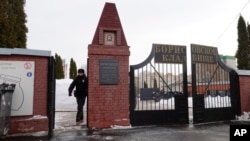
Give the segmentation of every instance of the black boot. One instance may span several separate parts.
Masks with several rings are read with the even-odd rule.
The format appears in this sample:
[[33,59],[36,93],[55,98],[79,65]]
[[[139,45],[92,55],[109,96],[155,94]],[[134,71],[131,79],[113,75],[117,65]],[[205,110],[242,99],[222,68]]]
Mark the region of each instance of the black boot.
[[81,118],[81,113],[79,112],[77,112],[76,118],[76,122],[80,122]]
[[82,122],[84,117],[83,113],[83,111],[80,115],[80,119]]

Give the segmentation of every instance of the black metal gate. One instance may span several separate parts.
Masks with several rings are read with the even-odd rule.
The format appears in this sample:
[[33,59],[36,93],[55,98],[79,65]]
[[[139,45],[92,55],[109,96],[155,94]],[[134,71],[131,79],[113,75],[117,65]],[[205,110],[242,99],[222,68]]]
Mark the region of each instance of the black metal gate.
[[239,86],[239,79],[237,73],[232,69],[224,65],[224,63],[220,60],[217,49],[218,48],[192,44],[191,47],[191,53],[192,75],[192,85],[193,107],[193,122],[196,123],[210,122],[217,121],[230,120],[235,118],[235,115],[240,115],[240,109]]
[[220,59],[218,53],[217,48],[192,44],[191,47],[191,63],[192,73],[189,78],[187,74],[186,46],[171,45],[153,44],[152,51],[146,60],[139,64],[130,66],[130,119],[132,125],[163,124],[187,123],[192,120],[194,124],[208,122],[229,120],[234,119],[235,115],[240,115],[239,79],[237,73],[232,69],[226,66]]
[[48,61],[49,61],[48,76],[48,99],[47,112],[49,125],[48,125],[49,127],[48,136],[50,139],[53,135],[53,133],[54,129],[53,131],[55,124],[55,72],[56,74],[55,67],[55,61],[53,57],[50,57]]
[[187,77],[186,54],[186,47],[184,46],[169,45],[153,44],[152,50],[150,54],[146,60],[138,65],[134,65],[130,66],[130,116],[131,124],[134,125],[159,124],[166,123],[188,123],[188,116],[187,83]]

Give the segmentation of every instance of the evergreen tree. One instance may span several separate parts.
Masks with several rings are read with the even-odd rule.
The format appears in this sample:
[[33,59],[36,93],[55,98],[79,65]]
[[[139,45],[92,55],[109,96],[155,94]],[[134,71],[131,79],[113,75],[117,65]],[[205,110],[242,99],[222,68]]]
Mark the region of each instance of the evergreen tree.
[[25,0],[1,0],[0,5],[0,47],[7,48],[26,48],[26,34],[28,31],[28,30],[25,24],[26,22],[26,15],[24,11]]
[[238,69],[249,69],[248,67],[249,53],[248,34],[246,24],[244,18],[241,16],[240,15],[238,22],[238,27],[237,25],[238,31],[238,48],[235,56],[237,59]]
[[77,75],[77,66],[74,60],[72,59],[74,58],[71,58],[70,63],[70,68],[69,77],[70,79],[74,79]]
[[247,27],[248,39],[248,43],[250,46],[250,27],[249,23],[247,23]]
[[55,54],[56,68],[56,79],[63,79],[64,77],[64,73],[62,60],[60,56],[59,55]]

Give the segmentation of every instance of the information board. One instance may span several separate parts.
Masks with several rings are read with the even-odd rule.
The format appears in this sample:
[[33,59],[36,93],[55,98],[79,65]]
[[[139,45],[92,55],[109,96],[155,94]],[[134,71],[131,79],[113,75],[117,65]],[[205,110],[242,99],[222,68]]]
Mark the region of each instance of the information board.
[[0,61],[0,84],[5,83],[12,84],[16,84],[12,99],[11,116],[15,116],[32,115],[33,113],[33,107],[34,87],[34,74],[35,62],[33,61]]

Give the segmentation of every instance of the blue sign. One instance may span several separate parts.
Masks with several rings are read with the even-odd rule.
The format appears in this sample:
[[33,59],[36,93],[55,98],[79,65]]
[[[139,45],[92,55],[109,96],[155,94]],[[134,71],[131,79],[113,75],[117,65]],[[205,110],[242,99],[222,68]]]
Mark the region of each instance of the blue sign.
[[26,76],[27,74],[27,77],[31,77],[32,76],[32,72],[27,72]]

